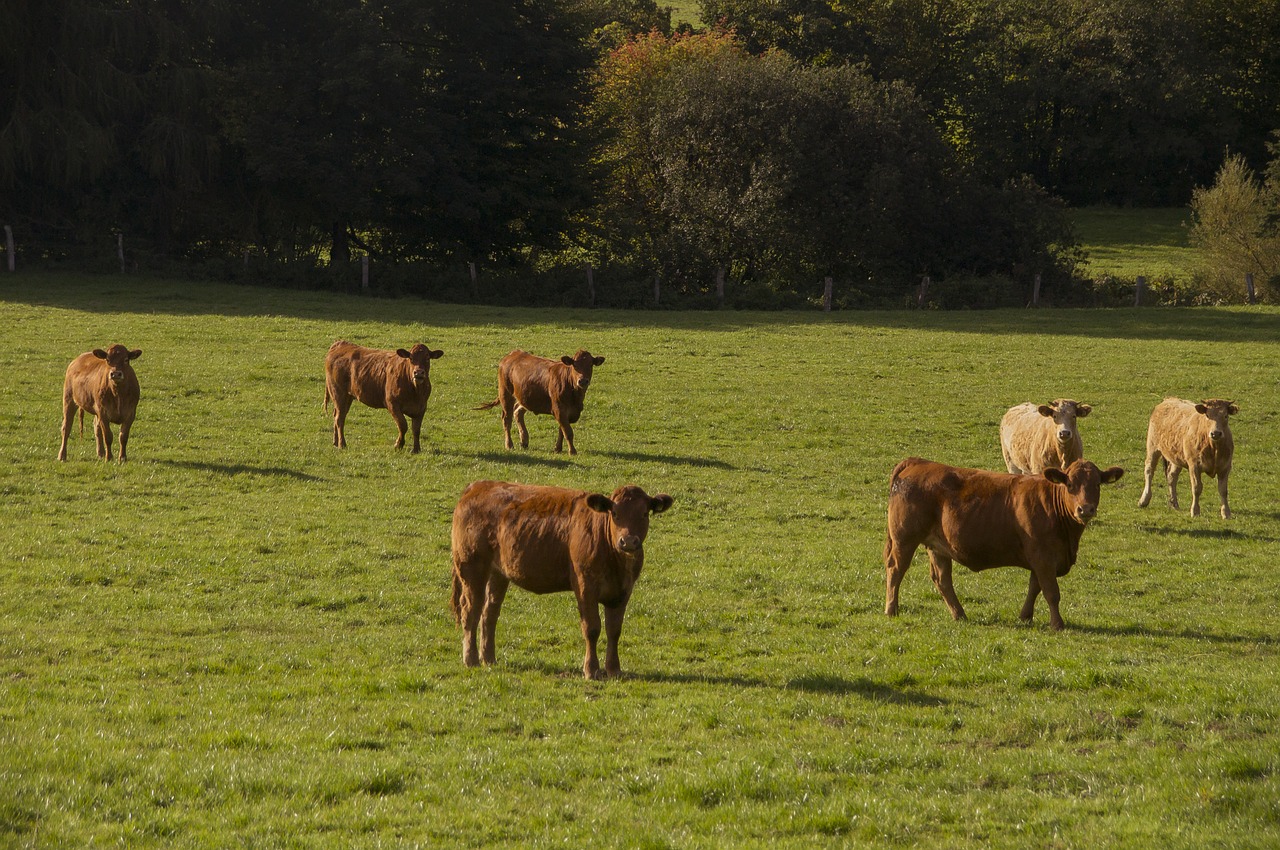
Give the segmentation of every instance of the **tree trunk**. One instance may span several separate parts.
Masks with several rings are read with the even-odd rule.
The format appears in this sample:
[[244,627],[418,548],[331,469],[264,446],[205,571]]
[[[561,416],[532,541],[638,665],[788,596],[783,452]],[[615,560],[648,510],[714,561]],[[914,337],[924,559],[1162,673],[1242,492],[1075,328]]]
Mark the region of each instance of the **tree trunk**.
[[330,268],[336,268],[349,264],[351,257],[351,248],[346,226],[343,221],[335,221],[332,227],[332,237],[330,255]]

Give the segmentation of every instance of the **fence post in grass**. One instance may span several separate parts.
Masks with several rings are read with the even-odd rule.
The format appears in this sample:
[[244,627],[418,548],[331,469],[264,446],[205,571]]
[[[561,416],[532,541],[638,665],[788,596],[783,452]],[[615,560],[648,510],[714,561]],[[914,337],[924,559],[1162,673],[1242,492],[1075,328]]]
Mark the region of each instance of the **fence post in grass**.
[[930,277],[926,275],[922,277],[918,293],[917,304],[918,308],[922,308],[925,301],[930,283]]
[[833,281],[831,276],[825,276],[824,281],[823,306],[824,312],[830,312],[832,309]]
[[474,261],[468,262],[468,267],[474,296],[478,298],[479,296],[479,291],[476,265]]
[[589,261],[586,265],[586,275],[589,298],[589,306],[594,307],[596,298],[594,282],[593,267]]
[[117,233],[117,250],[121,273],[126,272],[126,267],[123,243],[123,234],[122,231]]
[[7,224],[4,227],[6,239],[7,263],[9,272],[15,272],[15,247],[12,227]]
[[1042,278],[1041,273],[1037,272],[1034,277],[1032,300],[1032,306],[1037,307],[1039,303]]
[[1136,307],[1141,306],[1142,298],[1145,289],[1146,281],[1145,276],[1140,275],[1136,277],[1135,288],[1135,297],[1134,306]]
[[1257,302],[1254,281],[1254,276],[1252,272],[1246,273],[1245,278],[1247,293],[1247,300],[1250,305],[1255,305]]
[[722,266],[717,268],[715,280],[718,305],[722,309],[724,305],[725,285],[725,270]]
[[367,295],[369,291],[369,276],[370,258],[367,252],[361,256],[361,292]]

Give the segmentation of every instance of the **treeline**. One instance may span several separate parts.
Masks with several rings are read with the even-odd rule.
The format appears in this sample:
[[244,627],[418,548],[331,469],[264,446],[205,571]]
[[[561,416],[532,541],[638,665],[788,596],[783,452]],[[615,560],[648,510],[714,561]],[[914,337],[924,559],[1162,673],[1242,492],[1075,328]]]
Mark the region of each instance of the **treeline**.
[[831,277],[836,305],[901,303],[929,275],[944,307],[1023,303],[1035,276],[1058,303],[1087,297],[1074,276],[1077,253],[1060,197],[1074,203],[1186,203],[1231,152],[1261,168],[1268,132],[1280,125],[1280,18],[1273,3],[1256,0],[869,0],[856,4],[802,0],[703,0],[704,32],[673,32],[669,11],[650,0],[260,0],[13,0],[0,7],[0,221],[12,227],[23,261],[165,267],[308,285],[353,285],[357,257],[373,258],[373,290],[538,302],[713,303],[726,289],[729,302],[769,307],[817,297],[819,281]]

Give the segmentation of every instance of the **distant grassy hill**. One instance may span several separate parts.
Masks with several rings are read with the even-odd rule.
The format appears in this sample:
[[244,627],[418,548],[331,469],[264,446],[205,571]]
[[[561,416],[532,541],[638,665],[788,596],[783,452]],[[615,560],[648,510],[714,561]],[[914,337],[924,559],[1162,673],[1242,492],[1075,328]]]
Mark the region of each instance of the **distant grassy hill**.
[[1142,274],[1153,280],[1169,278],[1184,280],[1190,277],[1195,264],[1195,251],[1188,244],[1188,222],[1191,214],[1187,208],[1126,209],[1107,207],[1090,207],[1073,210],[1072,215],[1081,242],[1088,254],[1088,270],[1095,275],[1109,274],[1124,278],[1132,278]]

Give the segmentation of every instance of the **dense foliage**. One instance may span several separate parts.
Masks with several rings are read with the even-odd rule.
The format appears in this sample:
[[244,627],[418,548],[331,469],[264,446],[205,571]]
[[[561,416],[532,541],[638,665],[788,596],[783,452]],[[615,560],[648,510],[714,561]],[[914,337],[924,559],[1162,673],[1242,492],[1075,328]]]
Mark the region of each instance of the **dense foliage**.
[[843,304],[890,303],[921,277],[982,280],[972,304],[1020,302],[1037,272],[1070,287],[1073,240],[1057,202],[1186,203],[1195,186],[1208,184],[1229,149],[1256,170],[1264,166],[1266,134],[1280,124],[1280,16],[1263,0],[1186,0],[1162,5],[1125,0],[870,0],[856,4],[808,0],[702,0],[708,32],[672,34],[671,11],[652,0],[381,0],[266,0],[248,7],[225,0],[16,0],[0,8],[0,222],[12,227],[23,261],[62,261],[103,269],[116,264],[116,234],[124,234],[128,264],[198,263],[221,274],[313,280],[326,265],[349,283],[356,253],[373,256],[382,291],[432,291],[430,276],[478,265],[495,280],[507,271],[518,301],[574,300],[583,263],[605,264],[612,279],[663,280],[670,294],[698,297],[722,269],[734,293],[763,292],[771,304],[833,276]]

